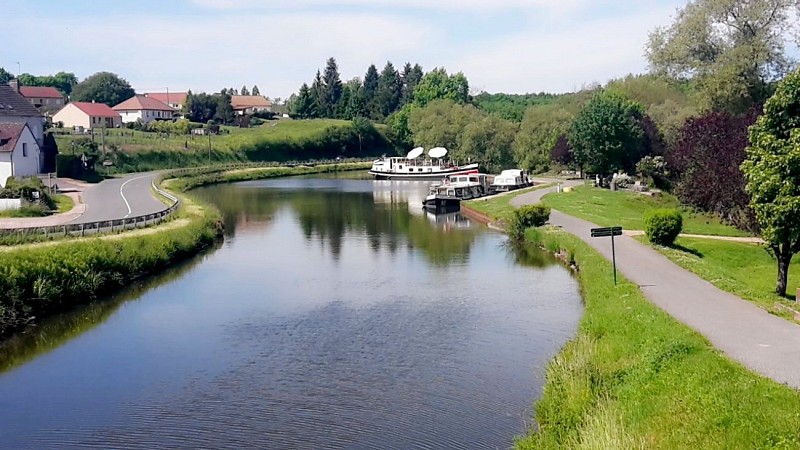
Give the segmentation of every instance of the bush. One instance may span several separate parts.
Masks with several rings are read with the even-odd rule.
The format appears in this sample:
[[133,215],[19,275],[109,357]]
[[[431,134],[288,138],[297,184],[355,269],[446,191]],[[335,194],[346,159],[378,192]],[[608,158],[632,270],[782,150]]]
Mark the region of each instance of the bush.
[[666,246],[671,246],[682,230],[682,216],[678,210],[674,209],[660,209],[646,212],[644,219],[646,235],[651,243]]
[[512,239],[518,242],[523,240],[525,231],[529,228],[534,227],[538,227],[546,224],[549,219],[550,213],[550,208],[542,205],[527,205],[515,210],[509,222],[507,229]]

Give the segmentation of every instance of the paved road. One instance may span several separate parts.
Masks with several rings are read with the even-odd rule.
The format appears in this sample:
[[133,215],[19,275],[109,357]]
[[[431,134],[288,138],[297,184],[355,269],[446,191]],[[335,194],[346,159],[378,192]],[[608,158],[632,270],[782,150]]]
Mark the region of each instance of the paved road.
[[72,224],[78,224],[98,221],[113,220],[159,212],[165,209],[165,205],[153,196],[151,189],[152,180],[159,174],[156,172],[130,174],[123,177],[105,180],[100,183],[87,188],[83,194],[83,201],[86,205],[85,212],[79,217],[67,223]]
[[[754,371],[781,383],[800,389],[800,326],[775,316],[740,298],[719,289],[688,271],[681,268],[656,251],[628,236],[615,237],[618,270],[627,278],[638,285],[649,300],[679,320],[708,338],[715,347],[721,350],[728,356]],[[610,239],[591,238],[589,229],[598,225],[552,210],[549,222],[577,236],[611,260]],[[519,195],[511,201],[515,207],[539,202],[542,196],[556,189],[552,188]],[[581,182],[567,182],[567,186]]]

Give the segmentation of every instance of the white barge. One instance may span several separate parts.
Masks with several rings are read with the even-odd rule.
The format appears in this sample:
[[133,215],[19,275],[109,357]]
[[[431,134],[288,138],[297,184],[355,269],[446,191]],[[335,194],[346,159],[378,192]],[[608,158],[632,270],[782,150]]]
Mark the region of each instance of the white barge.
[[450,175],[469,174],[478,173],[478,163],[460,165],[456,162],[445,159],[447,151],[444,147],[433,147],[428,153],[427,157],[423,157],[424,150],[421,146],[410,151],[406,157],[386,157],[373,161],[372,167],[369,172],[375,179],[422,180],[432,180],[441,179]]
[[487,174],[472,173],[474,174],[451,175],[447,177],[443,183],[436,183],[432,184],[428,195],[423,203],[423,207],[427,210],[438,214],[445,213],[456,212],[460,210],[460,201],[478,198],[489,194],[489,183]]

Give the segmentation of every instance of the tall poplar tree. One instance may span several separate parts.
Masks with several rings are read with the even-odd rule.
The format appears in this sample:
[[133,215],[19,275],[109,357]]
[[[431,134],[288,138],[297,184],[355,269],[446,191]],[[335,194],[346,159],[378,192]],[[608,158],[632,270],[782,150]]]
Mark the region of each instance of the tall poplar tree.
[[257,86],[258,85],[254,85],[251,91],[251,95],[258,96],[260,96],[261,95],[259,90]]

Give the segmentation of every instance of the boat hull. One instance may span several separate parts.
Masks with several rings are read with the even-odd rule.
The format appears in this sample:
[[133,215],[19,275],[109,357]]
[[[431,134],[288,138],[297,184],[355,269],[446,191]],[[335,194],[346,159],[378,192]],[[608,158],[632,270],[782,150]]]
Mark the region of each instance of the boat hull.
[[443,214],[456,212],[460,211],[460,199],[449,197],[437,197],[426,199],[423,203],[423,208],[426,210],[435,214]]
[[474,166],[457,168],[449,170],[433,172],[417,173],[404,173],[370,170],[369,173],[377,180],[439,180],[450,175],[471,174],[478,173],[477,165]]

